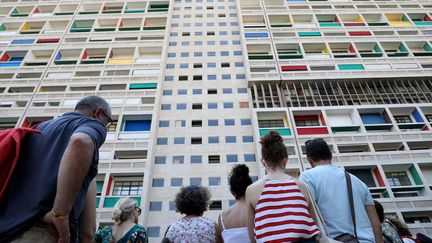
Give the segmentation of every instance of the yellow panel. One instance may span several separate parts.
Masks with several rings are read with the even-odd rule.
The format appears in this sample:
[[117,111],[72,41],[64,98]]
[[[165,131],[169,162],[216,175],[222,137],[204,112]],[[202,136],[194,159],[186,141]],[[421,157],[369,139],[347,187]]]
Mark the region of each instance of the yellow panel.
[[26,24],[25,23],[21,29],[22,30],[30,30],[30,27]]
[[123,64],[132,63],[133,61],[133,59],[109,59],[108,62],[108,64]]
[[357,19],[358,24],[359,23],[363,23],[364,22],[361,16],[360,15]]
[[328,54],[329,52],[327,45],[326,47],[325,45],[324,52],[324,53]]
[[395,21],[390,21],[389,20],[390,26],[400,27],[404,27],[411,26],[413,25],[409,22]]
[[289,122],[287,117],[286,114],[283,118],[284,123],[285,127],[289,128],[290,126],[289,127]]

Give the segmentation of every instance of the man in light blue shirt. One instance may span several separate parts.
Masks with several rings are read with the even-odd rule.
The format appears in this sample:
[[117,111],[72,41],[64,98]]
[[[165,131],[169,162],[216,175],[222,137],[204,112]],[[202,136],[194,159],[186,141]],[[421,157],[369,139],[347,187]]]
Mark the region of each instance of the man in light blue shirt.
[[[340,168],[331,164],[332,154],[328,145],[322,138],[306,141],[306,150],[307,158],[313,168],[302,173],[299,179],[308,185],[313,198],[314,198],[320,211],[328,231],[330,237],[334,238],[345,233],[349,233],[354,235],[354,227],[352,221],[351,211],[348,194],[348,190],[344,171]],[[361,243],[383,243],[380,223],[375,208],[373,200],[367,186],[355,176],[351,175],[356,224],[357,238]]]

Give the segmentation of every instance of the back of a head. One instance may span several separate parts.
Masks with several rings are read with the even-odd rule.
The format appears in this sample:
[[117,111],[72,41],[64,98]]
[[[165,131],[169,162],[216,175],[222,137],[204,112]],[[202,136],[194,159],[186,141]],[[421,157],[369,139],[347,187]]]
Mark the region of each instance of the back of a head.
[[317,138],[306,142],[305,146],[306,150],[306,154],[309,160],[311,160],[315,162],[322,161],[331,160],[332,158],[332,154],[330,149],[328,145],[324,139],[320,138]]
[[134,200],[130,198],[122,198],[115,204],[113,213],[112,214],[112,219],[117,223],[121,223],[126,221],[132,217],[134,213],[135,209],[138,205],[137,201]]
[[261,151],[262,153],[262,157],[271,168],[275,168],[281,166],[283,161],[287,159],[288,159],[288,153],[286,148],[283,142],[283,138],[278,133],[274,131],[270,131],[263,136],[260,141],[262,147]]
[[383,207],[378,201],[374,200],[375,208],[378,215],[379,219],[381,223],[384,221],[384,211]]
[[177,211],[183,214],[187,215],[200,216],[208,209],[210,203],[211,195],[208,189],[204,187],[192,185],[193,186],[182,187],[176,195],[174,201]]
[[244,164],[241,164],[234,166],[230,174],[230,188],[236,199],[239,199],[245,196],[245,193],[247,188],[251,183],[252,185],[252,180],[250,176],[249,175],[249,168]]
[[84,98],[79,101],[75,107],[75,111],[87,111],[92,112],[98,108],[99,107],[101,107],[103,111],[107,112],[107,113],[111,114],[111,109],[107,101],[104,99],[100,97],[95,95],[91,95]]

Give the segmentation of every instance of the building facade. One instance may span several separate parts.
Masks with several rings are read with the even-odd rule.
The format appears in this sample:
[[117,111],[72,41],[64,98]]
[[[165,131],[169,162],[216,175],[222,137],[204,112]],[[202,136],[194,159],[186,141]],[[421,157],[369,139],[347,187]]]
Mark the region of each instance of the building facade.
[[218,214],[234,202],[228,184],[230,168],[237,163],[247,163],[254,180],[266,173],[261,163],[259,138],[268,131],[276,130],[283,136],[289,153],[288,173],[295,176],[310,167],[304,156],[304,141],[322,136],[332,148],[335,163],[357,176],[367,184],[373,196],[383,204],[387,213],[396,215],[415,232],[432,235],[432,7],[431,1],[251,0],[195,0],[145,1],[133,0],[111,1],[84,0],[44,1],[0,1],[0,129],[19,126],[30,126],[72,110],[78,100],[87,95],[95,94],[106,98],[111,105],[115,122],[109,129],[107,140],[100,151],[99,173],[97,177],[97,220],[99,226],[110,224],[112,207],[122,197],[134,197],[139,201],[144,213],[140,220],[147,228],[151,241],[158,242],[171,222],[178,218],[173,202],[175,194],[182,185],[202,185],[208,187],[212,194],[212,203],[206,215],[216,220]]

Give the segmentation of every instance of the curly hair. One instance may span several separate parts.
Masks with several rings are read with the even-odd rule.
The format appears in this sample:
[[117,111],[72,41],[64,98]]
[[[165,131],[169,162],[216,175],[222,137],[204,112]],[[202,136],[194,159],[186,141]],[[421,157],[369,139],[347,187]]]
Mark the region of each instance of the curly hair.
[[208,209],[210,202],[211,195],[208,189],[204,187],[200,186],[190,186],[186,187],[182,187],[176,195],[174,202],[177,210],[180,214],[201,216]]
[[267,165],[271,167],[272,168],[278,167],[281,163],[283,161],[287,159],[288,157],[288,153],[286,148],[283,142],[283,138],[280,136],[278,132],[274,131],[269,131],[271,132],[267,132],[263,137],[262,136],[260,141],[262,148],[261,150],[263,159],[266,161]]

